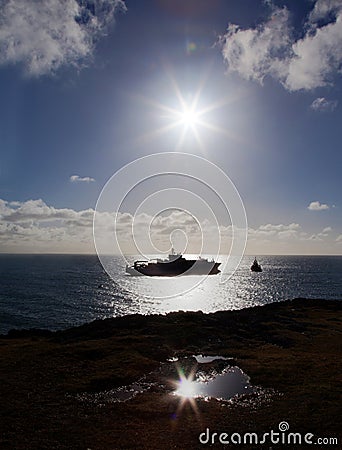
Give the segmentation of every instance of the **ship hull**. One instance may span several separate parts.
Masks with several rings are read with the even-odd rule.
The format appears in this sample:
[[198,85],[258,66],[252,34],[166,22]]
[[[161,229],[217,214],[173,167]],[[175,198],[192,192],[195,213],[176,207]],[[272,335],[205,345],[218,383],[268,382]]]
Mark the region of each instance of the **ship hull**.
[[182,261],[177,260],[173,262],[148,263],[126,267],[126,272],[133,276],[144,275],[146,276],[169,277],[184,275],[214,275],[220,273],[219,267],[220,263],[214,262],[209,262],[206,260],[187,260],[183,259]]

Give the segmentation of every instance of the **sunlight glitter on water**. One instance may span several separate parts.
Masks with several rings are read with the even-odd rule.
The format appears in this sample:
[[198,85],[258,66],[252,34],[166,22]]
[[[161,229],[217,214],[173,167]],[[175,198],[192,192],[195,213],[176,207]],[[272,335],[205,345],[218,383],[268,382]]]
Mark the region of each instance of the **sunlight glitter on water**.
[[[125,274],[125,261],[118,256],[110,257],[116,277],[112,280],[105,271],[95,255],[0,255],[1,288],[0,293],[0,333],[6,333],[13,328],[47,328],[53,330],[66,328],[94,320],[133,314],[163,314],[173,311],[201,311],[205,313],[246,308],[298,297],[330,299],[341,299],[342,285],[341,273],[342,269],[342,257],[298,256],[263,256],[257,257],[263,268],[263,273],[253,273],[249,270],[254,257],[245,256],[235,274],[225,283],[221,284],[219,275],[208,276],[202,283],[182,295],[170,296],[178,291],[182,285],[190,283],[192,276],[158,280],[156,277],[132,277]],[[167,294],[169,298],[159,298],[163,292]]]

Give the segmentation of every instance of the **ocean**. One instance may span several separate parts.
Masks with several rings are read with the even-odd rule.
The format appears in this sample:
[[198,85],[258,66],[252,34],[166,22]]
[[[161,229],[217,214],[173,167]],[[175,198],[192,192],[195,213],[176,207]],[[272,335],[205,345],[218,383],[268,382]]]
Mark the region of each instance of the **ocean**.
[[245,256],[234,275],[226,283],[221,283],[219,275],[210,276],[204,279],[200,277],[186,277],[167,279],[144,277],[132,277],[125,274],[125,263],[121,257],[112,257],[111,262],[115,276],[112,280],[103,268],[96,255],[28,255],[0,254],[0,333],[7,333],[10,329],[37,328],[56,330],[78,325],[98,319],[113,317],[136,313],[146,314],[165,313],[178,310],[212,312],[223,310],[240,309],[300,297],[342,300],[342,256],[260,256],[258,259],[264,270],[260,273],[252,273],[249,268],[254,258]]

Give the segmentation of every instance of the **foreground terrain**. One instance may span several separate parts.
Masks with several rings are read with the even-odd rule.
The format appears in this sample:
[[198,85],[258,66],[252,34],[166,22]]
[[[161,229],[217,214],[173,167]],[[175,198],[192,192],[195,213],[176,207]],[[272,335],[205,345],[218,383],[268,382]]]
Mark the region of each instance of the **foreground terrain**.
[[[342,301],[296,299],[238,311],[227,311],[210,314],[183,312],[149,316],[135,315],[93,322],[79,327],[57,332],[36,330],[12,331],[6,336],[0,337],[1,449],[178,449],[210,447],[199,442],[199,435],[208,429],[212,432],[238,433],[279,431],[278,424],[285,420],[289,425],[289,432],[312,433],[315,437],[338,438],[338,445],[315,446],[315,448],[341,448],[340,422],[342,331],[341,315]],[[258,393],[225,401],[196,399],[191,402],[172,394],[178,377],[176,367],[186,374],[197,368],[196,361],[190,356],[199,354],[230,357],[229,365],[240,367],[250,378],[251,384],[259,387]],[[150,388],[124,402],[116,402],[111,390],[143,380]],[[173,357],[179,357],[177,365],[166,362]],[[298,444],[282,448],[301,448]],[[215,439],[213,447],[222,447]],[[269,448],[273,445],[269,443],[262,448]]]

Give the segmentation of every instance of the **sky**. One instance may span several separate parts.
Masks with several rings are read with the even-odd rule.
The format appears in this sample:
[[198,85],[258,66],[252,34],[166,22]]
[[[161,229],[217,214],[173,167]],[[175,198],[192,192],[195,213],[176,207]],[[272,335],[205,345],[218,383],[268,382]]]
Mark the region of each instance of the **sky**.
[[[101,191],[115,173],[137,159],[160,153],[180,152],[203,158],[225,172],[234,184],[243,202],[248,222],[247,254],[342,254],[341,154],[342,62],[342,0],[126,0],[0,0],[0,253],[94,253],[93,216]],[[146,241],[142,231],[150,224],[159,249],[167,252],[172,231],[182,234],[179,245],[191,252],[197,252],[201,241],[212,238],[214,229],[222,234],[223,248],[230,248],[232,226],[220,209],[219,203],[203,193],[203,186],[194,185],[188,189],[205,199],[206,207],[213,209],[216,223],[203,214],[191,216],[191,199],[187,208],[164,210],[156,218],[143,202],[153,190],[171,189],[173,184],[157,178],[150,186],[136,186],[118,211],[98,211],[103,229],[112,237],[115,216],[119,239],[125,240],[131,229],[134,214],[142,243]],[[176,186],[183,186],[183,181],[176,179]],[[124,251],[135,252],[129,244]]]

